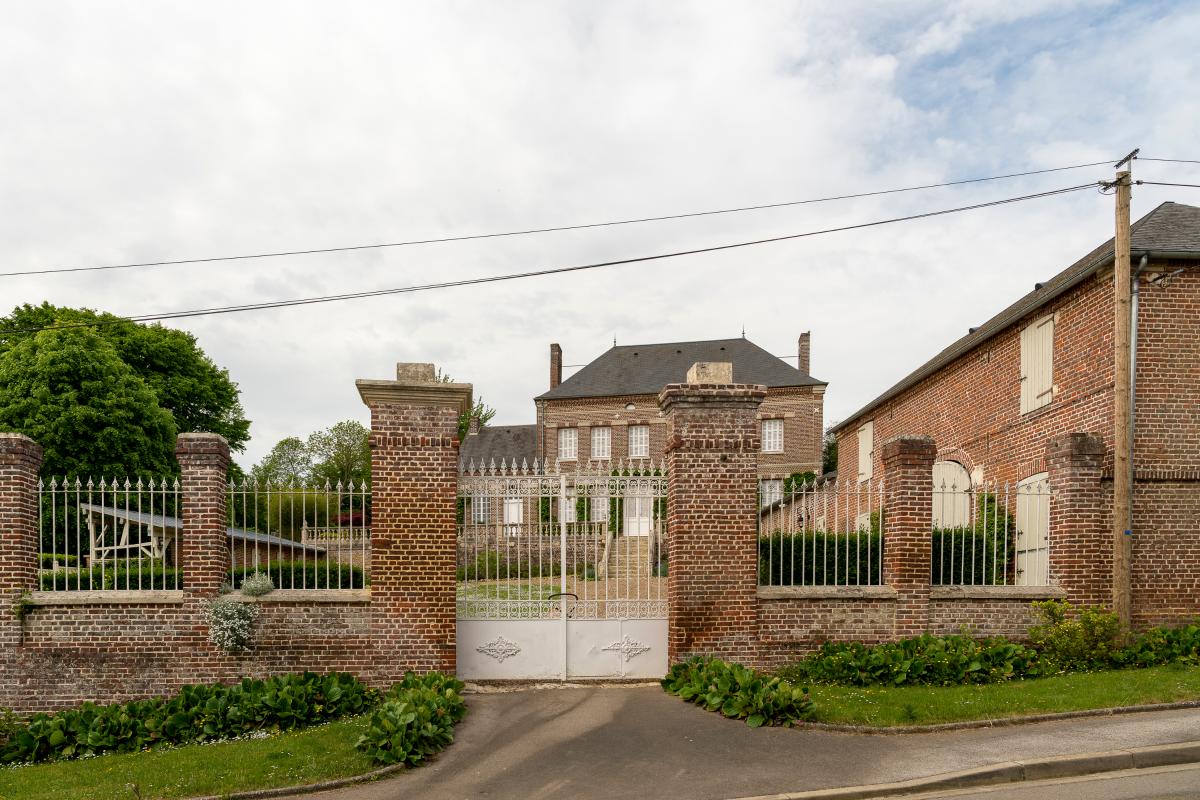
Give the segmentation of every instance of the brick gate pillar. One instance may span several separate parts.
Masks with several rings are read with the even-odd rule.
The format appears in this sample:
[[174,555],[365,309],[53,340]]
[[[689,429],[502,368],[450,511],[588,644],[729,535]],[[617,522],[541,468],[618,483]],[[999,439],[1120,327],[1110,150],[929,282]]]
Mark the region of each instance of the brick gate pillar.
[[898,436],[885,441],[882,451],[884,478],[883,525],[883,582],[897,591],[894,634],[898,639],[926,633],[929,622],[933,479],[932,470],[936,455],[936,445],[929,436]]
[[668,422],[667,445],[668,597],[669,601],[668,658],[672,664],[696,654],[707,654],[745,663],[757,662],[757,516],[758,512],[757,459],[761,437],[756,413],[767,391],[760,385],[733,384],[730,364],[696,364],[688,374],[688,383],[667,385],[658,397]]
[[459,415],[471,407],[472,385],[436,382],[433,364],[398,364],[396,381],[358,380],[355,385],[371,413],[371,601],[373,630],[381,662],[376,664],[376,679],[384,683],[399,679],[405,670],[456,672],[456,628],[455,605],[457,466],[458,452],[457,423]]
[[30,438],[18,433],[0,433],[0,603],[9,603],[20,592],[37,589],[39,539],[38,520],[38,475],[43,459],[43,449]]
[[1112,549],[1110,528],[1111,486],[1107,498],[1101,482],[1103,464],[1107,448],[1102,438],[1086,433],[1071,433],[1056,437],[1047,442],[1045,454],[1051,496],[1049,522],[1049,553],[1051,581],[1064,589],[1070,602],[1078,604],[1112,606]]
[[228,535],[227,493],[230,452],[227,441],[219,435],[210,433],[182,433],[177,438],[175,453],[181,470],[180,481],[181,501],[180,564],[183,571],[183,588],[191,598],[212,598],[218,595],[222,583],[230,578],[231,546]]

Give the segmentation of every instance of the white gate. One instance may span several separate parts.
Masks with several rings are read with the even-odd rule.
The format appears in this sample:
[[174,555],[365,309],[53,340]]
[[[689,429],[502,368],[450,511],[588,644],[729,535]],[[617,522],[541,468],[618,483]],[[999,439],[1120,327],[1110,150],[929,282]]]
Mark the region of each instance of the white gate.
[[468,679],[549,679],[620,677],[659,678],[667,670],[666,515],[666,479],[662,469],[648,461],[625,464],[596,464],[569,471],[525,465],[471,465],[460,474],[457,591],[457,659],[459,676]]

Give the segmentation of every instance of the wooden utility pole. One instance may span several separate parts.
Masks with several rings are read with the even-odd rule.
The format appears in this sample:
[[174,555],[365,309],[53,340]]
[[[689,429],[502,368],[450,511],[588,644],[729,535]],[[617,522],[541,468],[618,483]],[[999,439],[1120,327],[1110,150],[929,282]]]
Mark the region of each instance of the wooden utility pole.
[[1128,628],[1131,622],[1131,591],[1130,568],[1132,548],[1131,477],[1130,463],[1131,443],[1131,279],[1130,224],[1131,172],[1126,169],[1117,172],[1115,188],[1116,198],[1114,272],[1114,414],[1113,529],[1113,554],[1112,575],[1113,609],[1123,627]]

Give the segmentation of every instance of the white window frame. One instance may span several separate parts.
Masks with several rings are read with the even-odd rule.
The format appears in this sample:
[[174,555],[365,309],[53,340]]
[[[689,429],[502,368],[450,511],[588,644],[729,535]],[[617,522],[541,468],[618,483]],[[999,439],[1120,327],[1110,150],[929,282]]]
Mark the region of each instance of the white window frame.
[[488,495],[481,492],[477,492],[472,495],[471,502],[471,515],[472,523],[478,525],[488,524],[489,516],[490,505]]
[[611,427],[603,426],[591,428],[591,458],[601,460],[607,460],[611,458]]
[[1054,393],[1053,359],[1055,332],[1055,319],[1053,314],[1034,321],[1020,332],[1020,414],[1026,414],[1052,403]]
[[633,459],[640,458],[649,458],[650,454],[650,429],[648,425],[630,425],[628,429],[628,450],[629,458]]
[[868,421],[859,427],[857,434],[858,440],[858,482],[864,482],[870,480],[873,476],[873,454],[874,448],[873,421]]
[[577,510],[576,493],[574,488],[568,488],[566,494],[559,497],[559,522],[576,523],[578,518]]
[[503,509],[503,523],[506,530],[510,536],[518,534],[523,523],[525,500],[520,497],[505,497]]
[[578,430],[575,428],[560,428],[558,432],[558,460],[563,461],[576,460],[578,456]]
[[781,479],[763,479],[760,483],[760,501],[762,508],[769,507],[772,503],[783,500],[783,485],[784,481]]
[[589,513],[590,521],[600,523],[609,521],[609,515],[610,497],[606,494],[598,494],[589,497]]
[[761,452],[766,453],[784,453],[784,420],[780,418],[762,420],[761,431]]

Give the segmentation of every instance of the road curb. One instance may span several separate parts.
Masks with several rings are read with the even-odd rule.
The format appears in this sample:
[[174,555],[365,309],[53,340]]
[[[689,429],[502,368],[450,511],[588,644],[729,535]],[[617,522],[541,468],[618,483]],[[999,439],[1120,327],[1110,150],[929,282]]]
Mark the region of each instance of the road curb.
[[799,723],[792,726],[798,729],[842,733],[877,735],[888,735],[941,732],[1001,727],[1060,720],[1177,710],[1183,710],[1200,708],[1200,699],[1156,704],[1150,704],[1027,715],[1000,718],[925,725],[891,726],[887,727],[814,722]]
[[853,800],[945,790],[1089,775],[1107,772],[1195,763],[1200,763],[1200,740],[1170,744],[1096,753],[1074,754],[1039,760],[1001,762],[992,765],[897,782],[734,798],[729,800]]

